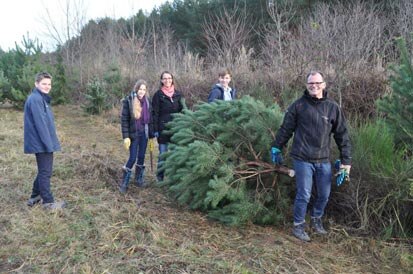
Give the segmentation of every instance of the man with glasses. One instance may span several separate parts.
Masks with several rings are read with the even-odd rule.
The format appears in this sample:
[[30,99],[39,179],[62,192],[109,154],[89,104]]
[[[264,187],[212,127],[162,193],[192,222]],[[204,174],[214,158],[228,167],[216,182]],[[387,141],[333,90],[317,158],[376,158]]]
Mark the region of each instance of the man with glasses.
[[305,229],[305,219],[314,181],[316,193],[311,213],[310,225],[314,233],[323,235],[328,233],[323,226],[321,219],[328,201],[331,189],[331,179],[332,173],[330,159],[330,143],[332,134],[340,152],[341,166],[349,174],[351,166],[351,147],[345,118],[341,109],[337,103],[327,96],[326,85],[322,73],[315,71],[308,74],[306,78],[306,89],[303,96],[289,106],[271,149],[273,163],[282,164],[281,150],[294,134],[290,155],[293,160],[296,179],[296,195],[294,205],[294,220],[293,235],[303,241],[311,241]]

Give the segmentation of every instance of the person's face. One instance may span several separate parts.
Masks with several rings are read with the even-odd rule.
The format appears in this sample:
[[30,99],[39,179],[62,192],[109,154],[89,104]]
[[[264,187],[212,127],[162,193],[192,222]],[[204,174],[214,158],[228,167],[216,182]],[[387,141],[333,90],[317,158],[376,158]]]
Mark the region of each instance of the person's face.
[[326,87],[326,83],[325,83],[323,78],[320,74],[316,74],[314,75],[310,75],[307,80],[306,86],[310,96],[314,97],[319,98],[319,99],[323,97],[323,92]]
[[161,80],[163,84],[163,86],[168,87],[168,88],[172,86],[173,80],[172,75],[168,73],[164,73]]
[[228,74],[224,75],[226,76],[219,76],[219,82],[222,87],[226,88],[228,87],[231,80],[231,76]]
[[43,93],[48,94],[50,91],[52,86],[51,83],[51,79],[47,78],[45,78],[40,81],[41,82],[35,82],[35,84],[36,88],[40,90]]
[[140,99],[144,98],[142,97],[145,96],[146,92],[146,85],[142,84],[139,88],[137,92],[138,98]]

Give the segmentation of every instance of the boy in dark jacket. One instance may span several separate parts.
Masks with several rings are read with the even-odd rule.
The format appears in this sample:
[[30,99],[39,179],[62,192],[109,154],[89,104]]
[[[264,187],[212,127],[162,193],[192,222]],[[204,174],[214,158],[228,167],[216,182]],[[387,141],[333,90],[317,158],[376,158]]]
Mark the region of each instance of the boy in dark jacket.
[[50,179],[52,175],[53,165],[53,152],[61,150],[60,144],[56,132],[53,113],[50,105],[51,97],[48,95],[51,89],[52,76],[46,72],[41,72],[36,75],[35,80],[35,87],[25,102],[24,111],[24,153],[29,154],[35,154],[37,163],[38,173],[33,183],[32,193],[30,198],[27,203],[28,207],[39,203],[42,199],[44,208],[51,209],[57,209],[65,207],[66,203],[64,201],[60,202],[55,202],[50,187]]
[[218,77],[218,83],[215,84],[212,88],[209,94],[208,99],[208,103],[210,103],[216,100],[221,100],[230,101],[235,99],[236,97],[236,89],[230,87],[229,85],[231,81],[231,73],[229,69],[224,69],[219,72]]

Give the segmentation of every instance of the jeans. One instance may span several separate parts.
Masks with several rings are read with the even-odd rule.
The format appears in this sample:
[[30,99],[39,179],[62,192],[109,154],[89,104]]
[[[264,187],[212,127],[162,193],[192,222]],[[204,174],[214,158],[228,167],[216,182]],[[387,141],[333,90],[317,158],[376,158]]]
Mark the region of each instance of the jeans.
[[54,199],[52,194],[50,184],[50,179],[52,175],[53,165],[53,153],[35,153],[36,158],[38,173],[33,183],[31,198],[33,198],[40,195],[44,203],[53,203]]
[[331,178],[332,174],[330,162],[320,163],[313,163],[296,160],[293,161],[296,179],[296,196],[294,204],[294,225],[296,225],[304,223],[308,204],[310,200],[313,183],[315,181],[316,195],[313,207],[311,213],[311,217],[318,218],[322,217],[330,195],[331,187]]
[[129,158],[126,164],[126,168],[132,169],[137,159],[137,165],[141,165],[141,167],[144,163],[145,154],[147,146],[148,140],[146,136],[144,131],[141,132],[138,132],[137,136],[138,137],[131,140],[131,144],[129,150]]
[[163,164],[164,160],[162,158],[161,160],[161,155],[168,151],[168,143],[164,143],[166,144],[159,144],[159,153],[158,157],[157,172],[157,176],[161,179],[163,179],[164,175],[164,174],[163,170],[162,172],[159,171]]

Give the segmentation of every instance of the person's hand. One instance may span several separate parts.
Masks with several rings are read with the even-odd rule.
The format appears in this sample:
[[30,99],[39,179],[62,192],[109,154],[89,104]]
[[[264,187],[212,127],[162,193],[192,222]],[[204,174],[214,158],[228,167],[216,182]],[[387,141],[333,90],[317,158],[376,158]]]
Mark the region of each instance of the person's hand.
[[350,173],[351,165],[343,165],[339,159],[337,159],[335,163],[335,167],[336,173],[335,172],[336,180],[336,185],[339,186],[345,181],[349,181],[350,179],[349,175]]
[[154,137],[157,138],[159,137],[159,132],[154,132]]
[[345,165],[341,164],[340,167],[340,169],[344,169],[346,172],[347,176],[351,175],[350,174],[351,165]]
[[126,150],[130,150],[129,149],[131,142],[130,138],[126,138],[123,140],[124,147]]
[[272,147],[271,150],[271,159],[274,164],[276,164],[281,165],[283,162],[282,154],[280,149],[276,147]]

